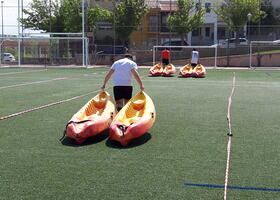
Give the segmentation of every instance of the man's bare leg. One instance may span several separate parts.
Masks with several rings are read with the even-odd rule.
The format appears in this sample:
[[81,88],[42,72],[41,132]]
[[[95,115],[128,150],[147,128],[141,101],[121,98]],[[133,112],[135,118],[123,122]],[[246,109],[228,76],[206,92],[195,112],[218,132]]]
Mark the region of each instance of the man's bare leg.
[[120,100],[116,100],[116,103],[117,111],[120,111],[124,105],[124,99],[118,99]]
[[124,99],[124,106],[125,106],[130,99]]

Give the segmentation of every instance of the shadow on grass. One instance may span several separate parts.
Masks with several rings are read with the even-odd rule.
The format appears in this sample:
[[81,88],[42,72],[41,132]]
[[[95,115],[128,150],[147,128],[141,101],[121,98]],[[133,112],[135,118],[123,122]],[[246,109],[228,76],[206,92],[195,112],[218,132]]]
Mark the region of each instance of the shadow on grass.
[[176,77],[181,78],[188,78],[201,79],[205,78],[205,76],[203,77],[190,76],[186,77],[188,76],[182,76],[180,75]]
[[108,147],[120,149],[127,149],[135,147],[142,145],[150,140],[152,136],[151,135],[151,134],[147,132],[143,135],[139,137],[134,139],[126,146],[122,146],[119,142],[108,139],[106,142],[106,144]]
[[177,78],[194,78],[190,76],[184,76],[178,75]]
[[158,77],[162,77],[162,75],[147,75],[147,77],[153,77],[151,78]]
[[205,77],[206,76],[202,77],[194,77],[192,78],[199,79],[204,79]]
[[97,135],[90,137],[84,142],[82,144],[78,144],[75,140],[68,137],[65,137],[61,142],[61,144],[68,146],[77,147],[89,145],[95,144],[100,142],[106,139],[107,137],[108,139],[109,133],[109,129],[106,130]]

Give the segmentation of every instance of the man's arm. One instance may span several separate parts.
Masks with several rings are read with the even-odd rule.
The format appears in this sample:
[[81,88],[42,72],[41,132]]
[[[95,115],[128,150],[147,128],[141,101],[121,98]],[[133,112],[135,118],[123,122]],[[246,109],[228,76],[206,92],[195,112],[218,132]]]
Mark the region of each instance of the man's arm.
[[103,84],[101,87],[102,90],[104,90],[108,81],[114,72],[113,68],[112,70],[111,68],[106,75],[104,79],[104,83]]
[[141,90],[143,91],[144,90],[144,86],[138,72],[134,69],[131,70],[131,71],[134,77],[138,83]]

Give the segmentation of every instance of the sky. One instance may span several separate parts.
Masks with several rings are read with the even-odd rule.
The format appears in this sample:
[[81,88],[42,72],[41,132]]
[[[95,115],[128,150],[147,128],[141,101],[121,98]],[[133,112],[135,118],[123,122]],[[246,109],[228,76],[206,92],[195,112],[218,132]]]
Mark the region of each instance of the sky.
[[[17,17],[18,19],[18,1],[20,1],[20,5],[21,7],[21,2],[23,1],[23,7],[26,8],[31,1],[32,3],[32,0],[4,0],[3,7],[3,29],[4,35],[17,35],[18,33],[18,22]],[[1,26],[0,30],[2,31],[2,9],[0,9],[0,14],[1,12],[0,18],[1,18],[0,22]],[[34,32],[38,32],[39,31],[35,31],[25,30],[24,33]],[[20,12],[20,16],[21,18],[21,14]],[[2,33],[1,31],[0,34]]]

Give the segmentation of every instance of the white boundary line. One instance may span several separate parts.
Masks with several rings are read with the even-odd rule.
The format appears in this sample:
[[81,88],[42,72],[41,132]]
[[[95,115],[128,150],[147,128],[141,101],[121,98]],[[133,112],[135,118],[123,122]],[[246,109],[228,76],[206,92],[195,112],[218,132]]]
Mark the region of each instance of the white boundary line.
[[[19,115],[20,115],[34,111],[46,108],[60,104],[74,100],[80,98],[87,96],[91,94],[97,93],[98,92],[102,90],[97,90],[81,95],[77,96],[67,99],[56,102],[41,106],[29,109],[19,112],[15,113],[2,117],[0,117],[0,121],[3,120],[18,116]],[[145,75],[140,78],[145,77],[148,75]],[[107,88],[104,89],[108,89],[112,87],[111,86]],[[103,73],[102,71],[101,73]]]
[[228,136],[227,152],[227,156],[226,167],[225,173],[224,188],[224,200],[228,199],[227,198],[228,181],[229,175],[230,159],[231,151],[232,135],[233,137],[231,126],[231,120],[230,115],[232,99],[233,94],[234,94],[236,78],[235,80],[235,72],[233,72],[233,85],[231,93],[228,99],[228,108],[227,112],[228,130],[229,130],[228,134],[229,138]]
[[71,101],[73,100],[87,96],[91,94],[97,93],[97,92],[101,90],[96,90],[82,95],[77,96],[67,99],[56,102],[41,106],[30,109],[29,109],[19,112],[5,116],[0,118],[0,121],[3,120],[7,119],[20,115],[34,111],[50,107],[56,105]]
[[38,72],[45,71],[48,69],[43,69],[45,70],[32,70],[21,72],[14,72],[0,73],[0,76],[3,75],[19,74],[27,73],[34,72]]
[[69,79],[73,77],[61,77],[63,78],[58,78],[46,80],[41,81],[29,82],[20,84],[5,86],[0,87],[0,89],[4,89],[17,87],[30,85],[49,82],[55,81]]
[[17,87],[30,85],[43,83],[55,81],[61,80],[72,79],[84,76],[87,76],[93,74],[101,74],[104,72],[98,72],[100,73],[94,72],[96,73],[87,74],[83,74],[79,76],[70,76],[57,78],[46,80],[38,81],[23,83],[14,85],[4,86],[0,87],[0,91],[2,89],[5,89]]

